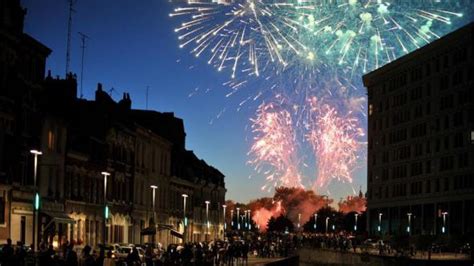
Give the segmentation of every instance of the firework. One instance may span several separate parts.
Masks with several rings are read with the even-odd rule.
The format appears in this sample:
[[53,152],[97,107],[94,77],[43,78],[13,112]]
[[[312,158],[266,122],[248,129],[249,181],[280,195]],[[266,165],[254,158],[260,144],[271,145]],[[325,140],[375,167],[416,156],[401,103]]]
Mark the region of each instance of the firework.
[[337,109],[318,100],[315,96],[308,100],[310,108],[310,115],[309,132],[307,135],[307,139],[311,144],[315,152],[315,157],[317,161],[318,171],[316,182],[314,184],[314,189],[320,191],[326,188],[333,179],[344,182],[352,183],[352,179],[351,174],[358,160],[358,151],[361,145],[360,138],[364,136],[364,131],[360,127],[358,119],[350,112],[346,115],[340,115]]
[[184,6],[176,8],[169,16],[182,18],[182,24],[175,29],[182,48],[188,47],[191,53],[198,57],[205,56],[208,63],[214,65],[218,71],[229,69],[233,80],[240,73],[247,77],[257,77],[266,71],[270,71],[269,75],[280,73],[289,68],[297,68],[297,78],[305,71],[316,72],[332,72],[344,70],[353,76],[379,67],[442,36],[451,30],[454,22],[462,22],[463,13],[457,10],[471,9],[472,3],[455,0],[422,0],[418,1],[396,0],[218,0],[211,1],[201,0],[188,0]]
[[333,69],[348,68],[352,76],[375,69],[434,40],[447,33],[453,28],[453,22],[462,22],[463,13],[455,10],[465,10],[472,7],[472,3],[452,0],[420,1],[392,0],[336,0],[332,1],[317,0],[304,2],[312,2],[316,9],[301,9],[300,22],[300,28],[306,30],[300,37],[301,43],[312,43],[310,51],[318,58],[331,65]]
[[[301,177],[298,171],[299,163],[298,163],[296,135],[293,126],[291,114],[288,110],[283,110],[275,103],[263,103],[258,107],[256,118],[251,120],[253,123],[252,130],[255,135],[254,142],[249,153],[254,159],[248,162],[255,166],[256,171],[265,175],[267,182],[275,187],[279,186],[296,187],[302,187]],[[271,188],[268,184],[261,189]]]
[[298,40],[298,22],[291,18],[296,15],[289,16],[295,9],[295,4],[284,1],[238,0],[232,1],[219,0],[215,1],[188,1],[187,6],[176,8],[170,17],[181,17],[185,22],[175,29],[180,43],[180,48],[189,47],[191,53],[197,57],[206,56],[208,64],[215,66],[218,71],[230,69],[232,79],[237,77],[237,73],[245,73],[245,75],[257,77],[268,68],[273,68],[274,64],[284,67],[288,65],[288,60],[293,60],[293,56],[308,56],[304,53],[308,48]]

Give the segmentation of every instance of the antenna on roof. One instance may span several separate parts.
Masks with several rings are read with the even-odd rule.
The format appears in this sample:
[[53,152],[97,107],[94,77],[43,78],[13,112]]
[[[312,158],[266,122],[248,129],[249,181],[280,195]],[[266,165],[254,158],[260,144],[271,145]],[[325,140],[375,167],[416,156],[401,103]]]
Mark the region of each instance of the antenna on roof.
[[147,86],[146,89],[146,108],[144,109],[148,110],[148,103],[149,89],[150,86]]
[[114,93],[116,91],[113,87],[108,91],[110,97],[111,96],[112,98],[112,93]]
[[83,98],[83,75],[84,59],[86,44],[86,39],[90,39],[90,37],[85,34],[81,32],[78,32],[78,33],[81,37],[81,47],[82,51],[81,62],[81,70],[80,89],[80,98]]
[[67,76],[69,72],[70,60],[70,52],[71,40],[72,20],[72,15],[75,11],[73,7],[77,0],[68,0],[69,4],[69,11],[68,26],[67,39],[66,58],[66,67],[65,69],[66,73],[66,77]]

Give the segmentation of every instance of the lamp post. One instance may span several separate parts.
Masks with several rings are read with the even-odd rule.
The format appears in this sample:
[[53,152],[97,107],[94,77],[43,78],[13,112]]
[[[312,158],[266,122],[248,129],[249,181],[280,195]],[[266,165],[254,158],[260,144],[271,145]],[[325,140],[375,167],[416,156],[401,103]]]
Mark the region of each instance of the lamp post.
[[408,221],[407,232],[410,236],[411,234],[411,219],[412,213],[407,213]]
[[33,210],[33,226],[32,235],[33,249],[33,253],[36,249],[37,243],[36,234],[38,214],[40,199],[37,189],[37,183],[36,185],[37,177],[38,157],[38,156],[42,155],[42,152],[37,150],[30,150],[30,153],[33,154],[34,158],[34,167],[33,171],[34,183],[33,182],[34,189]]
[[223,206],[222,204],[223,212],[223,241],[225,237],[225,232],[227,228],[226,223],[226,210],[227,206],[224,204]]
[[442,232],[443,234],[446,233],[446,217],[448,214],[448,212],[442,212],[443,220]]
[[357,223],[359,214],[357,213],[355,213],[355,217],[354,232],[358,231],[357,230]]
[[250,231],[252,228],[252,221],[251,214],[251,210],[248,210],[248,230]]
[[231,228],[233,231],[234,222],[234,218],[233,220],[234,214],[234,210],[229,211],[232,213],[230,214],[231,220]]
[[239,214],[240,208],[236,208],[237,212],[237,230],[240,230],[240,218]]
[[150,187],[152,190],[152,201],[153,217],[153,221],[155,228],[155,232],[152,240],[153,242],[151,243],[155,243],[156,233],[156,218],[155,203],[156,189],[159,187],[155,185],[151,185]]
[[325,223],[326,233],[327,235],[328,231],[329,219],[331,218],[327,217],[326,218]]
[[298,213],[298,223],[297,226],[299,230],[300,228],[301,214],[302,213]]
[[248,231],[248,220],[247,213],[248,215],[248,210],[244,210],[243,223],[244,221],[244,229],[247,229]]
[[182,194],[183,200],[183,232],[183,245],[186,241],[186,232],[187,226],[186,209],[186,200],[188,196],[187,194]]
[[318,215],[316,212],[314,215],[314,228],[316,231],[317,227],[317,219]]
[[381,223],[382,215],[383,215],[380,211],[379,214],[379,221],[378,228],[378,232],[381,232]]
[[102,242],[104,245],[105,247],[106,241],[106,230],[107,232],[106,225],[108,217],[108,213],[107,198],[107,180],[109,175],[110,177],[110,173],[105,171],[101,172],[101,173],[104,177],[104,218],[103,225]]
[[206,229],[207,227],[206,231],[206,240],[208,236],[207,235],[210,235],[210,230],[209,213],[209,207],[210,201],[206,200],[205,202],[206,206]]

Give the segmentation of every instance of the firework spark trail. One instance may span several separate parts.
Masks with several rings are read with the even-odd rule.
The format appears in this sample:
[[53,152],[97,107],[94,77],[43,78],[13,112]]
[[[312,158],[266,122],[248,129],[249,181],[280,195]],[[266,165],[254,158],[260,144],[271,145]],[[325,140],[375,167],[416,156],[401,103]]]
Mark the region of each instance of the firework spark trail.
[[307,134],[307,139],[311,144],[314,150],[318,168],[318,172],[316,181],[313,187],[317,192],[326,189],[330,182],[335,179],[342,182],[352,183],[352,179],[351,174],[357,162],[358,158],[357,153],[361,144],[359,140],[364,134],[363,129],[359,127],[359,120],[349,112],[349,114],[344,116],[339,114],[335,108],[313,97],[308,101],[310,106],[310,125],[309,134]]
[[218,0],[214,1],[198,0],[189,1],[182,7],[177,8],[169,16],[181,18],[184,22],[176,30],[181,48],[190,47],[190,52],[198,57],[205,53],[208,57],[208,63],[214,65],[220,71],[229,67],[233,80],[240,73],[247,77],[257,77],[262,74],[263,66],[271,64],[267,71],[278,72],[288,67],[297,66],[303,61],[315,65],[303,71],[315,71],[322,67],[329,67],[332,72],[347,68],[352,76],[367,72],[393,60],[438,38],[450,30],[454,21],[460,21],[464,14],[458,10],[467,11],[473,4],[458,4],[459,0],[421,1],[385,0],[335,0],[331,1],[315,0],[296,1],[292,0]]
[[263,190],[271,188],[270,184],[274,187],[280,186],[293,187],[302,187],[301,176],[298,171],[297,143],[291,113],[278,107],[276,103],[263,103],[258,108],[256,118],[251,120],[253,124],[251,129],[255,135],[254,142],[249,153],[254,159],[248,162],[255,167],[256,171],[265,175],[268,183],[262,187]]

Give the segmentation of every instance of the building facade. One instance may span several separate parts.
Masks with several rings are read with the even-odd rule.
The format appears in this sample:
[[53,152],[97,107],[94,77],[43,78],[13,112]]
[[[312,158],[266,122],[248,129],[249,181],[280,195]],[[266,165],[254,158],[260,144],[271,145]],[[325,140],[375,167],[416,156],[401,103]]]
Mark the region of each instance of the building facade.
[[[79,246],[90,245],[94,247],[102,243],[129,243],[140,244],[158,242],[164,245],[183,241],[182,236],[189,240],[208,240],[222,236],[222,207],[226,192],[223,174],[185,148],[185,133],[183,120],[170,113],[133,109],[130,95],[126,92],[118,103],[98,84],[94,100],[77,99],[77,83],[74,74],[68,74],[64,79],[45,74],[45,61],[51,50],[22,32],[25,12],[18,1],[6,1],[0,5],[0,58],[1,62],[0,83],[0,243],[11,237],[14,243],[20,241],[28,245],[33,244],[33,234],[37,239],[36,243],[52,244],[57,247],[66,241],[72,242]],[[35,233],[33,233],[34,195],[36,187],[40,197]],[[36,184],[34,178],[33,149],[43,152],[38,156]],[[185,211],[183,194],[188,195]],[[205,201],[210,201],[207,214]],[[105,179],[104,172],[109,174]],[[185,216],[187,223],[184,227]]]
[[364,76],[363,80],[368,92],[368,213],[369,231],[373,233],[444,234],[462,234],[474,231],[474,59],[473,51],[474,24],[472,23],[456,31],[391,63]]

